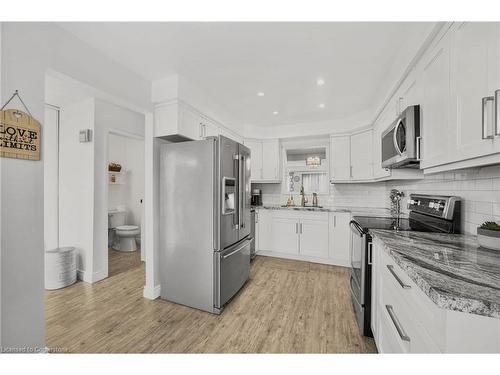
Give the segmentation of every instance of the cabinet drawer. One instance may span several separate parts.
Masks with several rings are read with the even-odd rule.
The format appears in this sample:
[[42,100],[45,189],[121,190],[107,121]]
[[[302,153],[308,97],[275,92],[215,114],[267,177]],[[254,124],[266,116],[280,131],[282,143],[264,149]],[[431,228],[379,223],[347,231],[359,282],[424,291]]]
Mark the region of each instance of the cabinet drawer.
[[385,305],[392,305],[394,310],[404,326],[411,340],[410,344],[411,352],[439,352],[440,333],[445,325],[443,312],[426,296],[406,274],[386,253],[382,256],[381,271],[382,278],[381,283],[382,306],[380,311],[386,310]]

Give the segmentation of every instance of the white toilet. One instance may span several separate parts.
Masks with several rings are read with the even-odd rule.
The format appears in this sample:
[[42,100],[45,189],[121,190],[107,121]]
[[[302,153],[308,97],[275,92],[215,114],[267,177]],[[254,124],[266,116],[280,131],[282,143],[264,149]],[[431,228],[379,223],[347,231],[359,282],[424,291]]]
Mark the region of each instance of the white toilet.
[[112,247],[114,250],[123,251],[129,252],[137,250],[136,236],[140,235],[140,230],[139,226],[133,225],[125,225],[127,212],[124,210],[115,209],[117,210],[109,210],[108,215],[108,227],[113,231],[115,237],[112,242]]

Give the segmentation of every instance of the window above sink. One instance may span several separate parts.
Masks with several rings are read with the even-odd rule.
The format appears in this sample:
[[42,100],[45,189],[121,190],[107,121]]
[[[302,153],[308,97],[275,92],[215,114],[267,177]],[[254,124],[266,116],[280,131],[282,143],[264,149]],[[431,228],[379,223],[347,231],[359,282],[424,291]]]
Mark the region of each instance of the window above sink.
[[322,140],[311,140],[304,142],[290,142],[290,144],[284,144],[284,190],[286,193],[295,194],[299,194],[302,185],[306,194],[317,193],[328,193],[329,189],[328,176],[329,165],[327,141]]

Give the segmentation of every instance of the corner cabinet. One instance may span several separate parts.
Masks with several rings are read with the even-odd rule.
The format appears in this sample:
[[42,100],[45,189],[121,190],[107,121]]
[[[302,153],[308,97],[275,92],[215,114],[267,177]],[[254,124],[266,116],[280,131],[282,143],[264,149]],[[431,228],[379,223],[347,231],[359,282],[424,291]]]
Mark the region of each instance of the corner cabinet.
[[373,178],[373,157],[372,153],[373,141],[373,131],[371,129],[347,135],[333,136],[330,137],[330,183],[359,182]]
[[345,136],[330,136],[330,179],[333,183],[333,181],[345,181],[351,179],[350,148],[350,134]]
[[269,183],[281,183],[280,166],[280,144],[278,139],[267,139],[263,140],[253,139],[245,139],[244,143],[251,151],[251,178],[252,182]]
[[350,236],[349,222],[351,217],[350,213],[340,212],[313,212],[293,210],[280,210],[258,209],[256,227],[257,239],[256,246],[258,254],[328,264],[333,264],[343,266],[349,266]]
[[371,129],[351,135],[350,157],[351,161],[351,178],[355,180],[368,180],[373,178],[373,132]]

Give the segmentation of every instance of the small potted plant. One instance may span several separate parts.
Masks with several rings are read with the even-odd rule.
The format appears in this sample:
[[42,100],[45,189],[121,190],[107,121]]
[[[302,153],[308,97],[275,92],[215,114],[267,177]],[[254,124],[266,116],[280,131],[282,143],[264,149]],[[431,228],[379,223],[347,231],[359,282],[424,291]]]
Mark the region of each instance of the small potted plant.
[[500,225],[494,222],[484,222],[481,226],[477,228],[477,238],[480,245],[482,247],[495,250],[500,250]]

